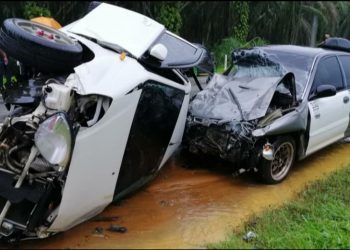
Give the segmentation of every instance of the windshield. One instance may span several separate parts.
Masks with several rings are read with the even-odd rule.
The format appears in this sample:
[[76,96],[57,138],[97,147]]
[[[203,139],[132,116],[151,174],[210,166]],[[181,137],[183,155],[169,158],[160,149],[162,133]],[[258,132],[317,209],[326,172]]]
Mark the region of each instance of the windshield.
[[245,78],[276,77],[282,76],[288,72],[293,72],[295,76],[297,98],[300,98],[305,88],[314,58],[310,56],[287,52],[266,49],[253,48],[255,49],[241,50],[235,51],[233,54],[233,61],[235,66],[229,74],[230,79]]

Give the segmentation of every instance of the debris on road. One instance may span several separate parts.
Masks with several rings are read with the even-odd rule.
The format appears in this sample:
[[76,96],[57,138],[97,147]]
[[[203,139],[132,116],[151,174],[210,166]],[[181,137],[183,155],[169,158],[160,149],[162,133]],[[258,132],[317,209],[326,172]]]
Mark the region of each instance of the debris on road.
[[104,237],[104,229],[101,227],[96,227],[92,233],[93,236],[102,237]]
[[247,242],[248,242],[257,237],[257,235],[252,231],[248,231],[246,235],[243,236],[243,240]]
[[165,200],[161,200],[160,202],[160,206],[163,207],[169,207],[170,205],[170,207],[174,206],[175,203],[174,200],[167,201]]
[[110,228],[106,229],[111,232],[116,232],[123,233],[127,232],[127,228],[125,227],[113,225],[111,225]]
[[90,221],[97,222],[106,222],[115,221],[119,219],[119,216],[98,216],[94,218]]

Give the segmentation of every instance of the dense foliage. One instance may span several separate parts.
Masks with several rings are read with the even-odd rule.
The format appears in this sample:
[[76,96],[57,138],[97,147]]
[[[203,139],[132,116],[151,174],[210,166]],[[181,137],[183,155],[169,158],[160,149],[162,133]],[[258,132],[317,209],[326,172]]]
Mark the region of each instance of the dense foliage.
[[50,10],[44,7],[39,6],[36,2],[28,1],[24,6],[24,12],[23,14],[24,18],[29,19],[31,19],[40,16],[51,16],[51,14]]
[[[350,2],[334,1],[232,1],[208,2],[204,1],[126,1],[104,1],[139,12],[157,20],[162,23],[170,30],[193,42],[204,44],[211,49],[221,43],[227,44],[227,40],[237,40],[243,44],[257,37],[275,44],[289,44],[314,45],[323,40],[326,33],[335,36],[350,38]],[[0,11],[0,21],[10,17],[31,18],[36,15],[51,15],[63,25],[67,24],[83,16],[86,12],[90,2],[85,1],[2,1]]]

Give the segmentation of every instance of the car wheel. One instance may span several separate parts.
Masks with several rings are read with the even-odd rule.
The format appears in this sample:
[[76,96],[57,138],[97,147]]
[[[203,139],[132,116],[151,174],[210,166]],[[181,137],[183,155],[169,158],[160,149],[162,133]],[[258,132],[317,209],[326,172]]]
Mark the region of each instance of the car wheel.
[[33,67],[37,70],[44,72],[57,73],[70,71],[82,62],[82,47],[79,43],[60,31],[44,25],[26,20],[17,18],[11,18],[4,21],[0,32],[0,46],[8,55],[29,66]]
[[295,151],[295,143],[292,137],[282,137],[278,139],[273,143],[274,153],[274,159],[270,161],[263,159],[258,172],[263,182],[270,184],[275,184],[279,183],[284,180],[287,176],[294,162],[296,149]]

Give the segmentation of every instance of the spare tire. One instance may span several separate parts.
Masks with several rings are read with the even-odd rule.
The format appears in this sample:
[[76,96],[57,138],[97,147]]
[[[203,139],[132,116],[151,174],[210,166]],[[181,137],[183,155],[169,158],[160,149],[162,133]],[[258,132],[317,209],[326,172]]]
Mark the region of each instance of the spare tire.
[[22,19],[16,18],[11,18],[4,21],[0,31],[0,46],[8,55],[29,66],[31,66],[42,72],[59,73],[72,71],[74,67],[75,67],[82,63],[83,47],[75,40],[74,40],[64,33],[48,26]]

